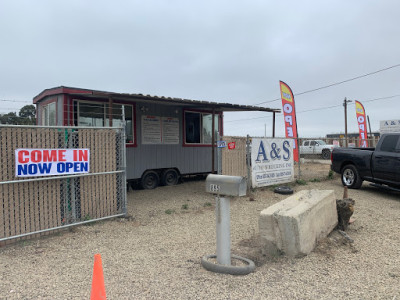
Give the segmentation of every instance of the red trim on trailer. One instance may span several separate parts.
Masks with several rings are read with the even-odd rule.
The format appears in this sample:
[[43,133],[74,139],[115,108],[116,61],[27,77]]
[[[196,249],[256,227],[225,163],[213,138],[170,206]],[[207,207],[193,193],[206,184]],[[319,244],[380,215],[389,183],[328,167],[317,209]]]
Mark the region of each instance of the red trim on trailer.
[[69,120],[68,119],[70,126],[74,126],[74,106],[72,97],[69,94],[68,99],[69,105],[68,103]]
[[68,99],[67,95],[64,94],[63,97],[63,119],[64,117],[63,124],[64,126],[68,126]]
[[212,147],[212,145],[210,144],[183,144],[182,147]]
[[127,147],[137,147],[138,144],[137,139],[137,127],[136,120],[137,122],[136,115],[136,105],[134,102],[133,107],[133,123],[134,129],[133,127],[134,133],[133,131],[134,135],[134,144],[132,145],[127,145]]
[[35,104],[39,101],[48,96],[60,94],[80,93],[81,94],[91,94],[94,92],[90,90],[89,90],[73,88],[59,87],[56,88],[48,89],[44,91],[37,96],[33,98],[33,104]]

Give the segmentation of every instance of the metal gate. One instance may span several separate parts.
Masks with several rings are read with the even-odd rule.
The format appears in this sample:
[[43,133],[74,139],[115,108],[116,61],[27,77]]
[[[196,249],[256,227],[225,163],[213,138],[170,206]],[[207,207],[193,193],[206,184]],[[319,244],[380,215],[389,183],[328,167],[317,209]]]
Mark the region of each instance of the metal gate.
[[[35,234],[40,234],[57,229],[119,216],[126,214],[126,189],[125,134],[122,128],[67,127],[15,126],[0,126],[0,242]],[[17,148],[32,149],[67,149],[86,148],[90,150],[90,173],[85,174],[23,178],[15,176],[15,152]]]

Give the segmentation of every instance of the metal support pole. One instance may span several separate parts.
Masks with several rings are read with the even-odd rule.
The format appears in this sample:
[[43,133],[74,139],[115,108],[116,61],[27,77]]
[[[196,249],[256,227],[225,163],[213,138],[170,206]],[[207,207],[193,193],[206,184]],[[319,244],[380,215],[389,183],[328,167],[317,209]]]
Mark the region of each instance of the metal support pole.
[[121,134],[122,132],[121,140],[121,144],[120,142],[122,149],[121,148],[122,162],[122,172],[123,170],[122,177],[122,186],[121,186],[123,198],[122,207],[122,213],[125,214],[127,213],[127,179],[126,172],[127,168],[126,163],[126,128],[125,111],[125,107],[126,106],[122,105],[122,127]]
[[215,142],[216,144],[215,137],[215,110],[213,107],[212,114],[212,138],[211,136],[212,142],[211,141],[212,147],[211,145],[212,153],[212,173],[216,172],[215,171],[215,165],[214,167],[215,161]]
[[300,142],[298,138],[296,139],[295,140],[296,145],[297,143],[298,157],[298,178],[300,181],[301,177],[301,168],[300,163],[301,165],[300,154],[300,147],[299,149]]
[[[112,107],[113,109],[113,101],[112,97],[109,97],[109,101],[108,105],[109,103],[108,112],[109,122],[108,126],[111,127],[112,127],[113,121],[113,115],[112,111],[113,113]],[[106,123],[105,126],[107,126]]]
[[272,133],[272,137],[275,137],[275,114],[276,114],[274,110],[273,115],[273,126]]
[[344,107],[345,121],[345,146],[348,147],[347,132],[347,101],[345,97],[344,101],[344,105],[343,103]]
[[247,135],[246,142],[246,157],[247,175],[247,195],[251,194],[250,193],[250,189],[252,181],[251,174],[251,157],[250,144],[251,144],[249,135]]
[[217,260],[218,264],[227,265],[231,265],[231,251],[230,246],[231,242],[230,237],[230,199],[228,198],[216,196],[216,218],[217,224],[216,228],[217,250]]
[[352,102],[351,100],[347,100],[346,97],[345,97],[343,105],[344,106],[345,122],[345,146],[348,147],[348,142],[347,125],[347,104],[348,102]]
[[370,143],[369,147],[373,147],[374,146],[373,143],[373,136],[372,134],[370,122],[369,115],[367,115],[367,117],[369,129],[370,142],[369,145]]
[[[223,148],[219,147],[217,149],[217,161],[218,169],[217,174],[222,174],[222,149]],[[220,141],[221,139],[221,137],[219,131],[217,133],[217,140]]]

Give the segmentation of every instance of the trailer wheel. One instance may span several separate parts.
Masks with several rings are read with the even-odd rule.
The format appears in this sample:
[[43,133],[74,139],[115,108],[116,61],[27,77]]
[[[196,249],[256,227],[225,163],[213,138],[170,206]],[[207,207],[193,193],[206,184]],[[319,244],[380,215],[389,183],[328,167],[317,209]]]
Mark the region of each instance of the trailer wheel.
[[322,152],[322,158],[325,159],[330,159],[330,150],[328,149],[324,149]]
[[178,183],[179,179],[179,175],[176,169],[167,169],[162,173],[161,180],[162,184],[166,186],[170,186],[175,185]]
[[354,165],[347,165],[342,169],[341,173],[341,177],[342,183],[343,185],[353,189],[359,189],[361,186],[363,181],[359,175],[358,171]]
[[159,184],[159,176],[157,172],[153,170],[149,170],[144,173],[141,178],[141,185],[143,189],[155,189]]

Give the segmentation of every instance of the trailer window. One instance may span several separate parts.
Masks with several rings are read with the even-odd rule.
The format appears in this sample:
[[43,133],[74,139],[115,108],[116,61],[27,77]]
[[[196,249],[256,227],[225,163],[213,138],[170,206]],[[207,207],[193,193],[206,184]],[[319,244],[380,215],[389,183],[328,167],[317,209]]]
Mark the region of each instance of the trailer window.
[[104,127],[104,121],[105,115],[104,104],[95,104],[84,102],[79,102],[78,111],[78,126],[100,127]]
[[42,111],[42,125],[47,126],[55,126],[56,124],[56,102],[52,102],[47,105],[43,106]]
[[[109,110],[109,103],[91,103],[83,101],[78,101],[77,126],[102,127],[107,127],[110,125]],[[126,142],[128,144],[134,144],[134,133],[133,128],[134,124],[133,119],[133,105],[125,105],[113,103],[111,111],[112,125],[114,127],[118,127],[122,126],[122,107],[124,107],[125,116]]]
[[[131,144],[129,143],[134,143],[133,128],[133,109],[132,105],[128,105],[116,104],[114,103],[112,106],[112,126],[114,127],[118,127],[122,126],[122,107],[124,107],[125,117],[126,143]],[[106,107],[106,126],[109,126],[109,116],[108,118],[109,106],[107,102]]]
[[[190,112],[185,112],[185,143],[192,144],[212,144],[212,114],[208,113]],[[215,137],[219,129],[218,123],[218,115],[215,115]]]

